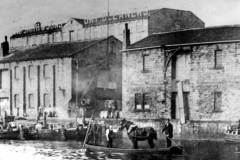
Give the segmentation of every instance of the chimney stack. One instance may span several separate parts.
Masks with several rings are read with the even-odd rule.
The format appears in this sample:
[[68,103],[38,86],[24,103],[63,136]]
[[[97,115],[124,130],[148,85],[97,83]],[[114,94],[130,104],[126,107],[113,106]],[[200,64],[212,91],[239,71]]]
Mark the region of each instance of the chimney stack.
[[7,36],[5,36],[5,41],[1,43],[2,53],[3,57],[9,55],[9,44],[7,40]]
[[128,28],[128,23],[125,23],[125,28],[123,32],[123,50],[127,49],[127,48],[130,44],[130,30]]

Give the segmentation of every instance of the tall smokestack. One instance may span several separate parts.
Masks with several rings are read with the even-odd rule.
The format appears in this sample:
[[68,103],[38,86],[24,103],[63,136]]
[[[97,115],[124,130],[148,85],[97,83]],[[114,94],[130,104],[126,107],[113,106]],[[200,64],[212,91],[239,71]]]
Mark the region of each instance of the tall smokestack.
[[128,23],[125,23],[125,28],[123,32],[123,50],[126,49],[127,49],[127,48],[130,44],[130,30],[128,28]]
[[7,36],[5,36],[5,41],[1,43],[1,45],[3,57],[9,55],[9,44],[7,40]]

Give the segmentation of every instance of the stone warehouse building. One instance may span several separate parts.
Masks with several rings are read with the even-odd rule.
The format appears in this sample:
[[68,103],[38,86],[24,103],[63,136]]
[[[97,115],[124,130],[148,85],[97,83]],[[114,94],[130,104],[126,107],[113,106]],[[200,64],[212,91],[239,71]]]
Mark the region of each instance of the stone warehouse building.
[[90,40],[98,38],[104,38],[109,36],[107,35],[112,35],[122,41],[123,39],[123,33],[124,25],[127,23],[131,31],[131,43],[135,42],[151,34],[156,33],[163,32],[167,32],[191,28],[204,28],[204,22],[196,16],[190,11],[178,10],[174,9],[162,8],[163,9],[158,9],[146,11],[130,13],[115,15],[111,15],[107,18],[108,17],[100,17],[93,19],[83,19],[73,18],[69,19],[66,23],[55,25],[45,26],[41,26],[41,22],[37,22],[33,29],[25,29],[20,31],[16,33],[11,36],[11,47],[16,48],[30,47],[35,46],[40,44],[58,42],[67,41],[86,40]]
[[121,58],[119,54],[122,44],[120,41],[112,36],[101,39],[85,41],[66,42],[62,42],[51,44],[45,44],[28,49],[12,52],[11,54],[0,59],[0,111],[2,115],[4,114],[32,118],[36,119],[38,113],[46,111],[50,117],[57,117],[63,119],[76,117],[79,107],[86,107],[89,112],[93,110],[99,111],[104,109],[104,100],[115,100],[117,107],[121,107]]
[[131,117],[132,119],[141,123],[154,125],[158,128],[162,118],[163,119],[169,118],[173,119],[175,132],[187,138],[195,136],[203,138],[207,136],[216,136],[224,133],[226,126],[239,120],[240,118],[240,61],[240,26],[222,26],[202,29],[192,29],[167,33],[153,34],[127,47],[122,53],[123,58],[122,69],[122,95],[123,115],[127,118]]

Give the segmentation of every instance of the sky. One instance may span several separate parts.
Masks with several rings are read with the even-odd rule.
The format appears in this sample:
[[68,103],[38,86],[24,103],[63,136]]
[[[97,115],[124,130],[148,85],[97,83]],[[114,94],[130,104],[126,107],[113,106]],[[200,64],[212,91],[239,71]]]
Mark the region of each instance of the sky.
[[[24,28],[32,28],[35,22],[39,21],[43,24],[53,24],[62,22],[66,22],[68,18],[72,17],[79,18],[92,18],[107,15],[107,4],[108,0],[0,0],[0,41],[4,41],[4,34],[9,36],[14,33],[19,31]],[[206,26],[212,26],[227,25],[240,24],[240,0],[109,0],[109,8],[110,14],[124,13],[138,11],[143,11],[153,9],[166,8],[170,8],[186,10],[192,11],[196,15],[205,22]]]

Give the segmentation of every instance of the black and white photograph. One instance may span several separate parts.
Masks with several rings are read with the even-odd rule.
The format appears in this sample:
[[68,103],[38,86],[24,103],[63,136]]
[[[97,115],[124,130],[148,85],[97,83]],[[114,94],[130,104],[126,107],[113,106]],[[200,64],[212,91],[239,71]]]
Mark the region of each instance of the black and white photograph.
[[234,0],[0,0],[0,160],[240,160],[240,0]]

